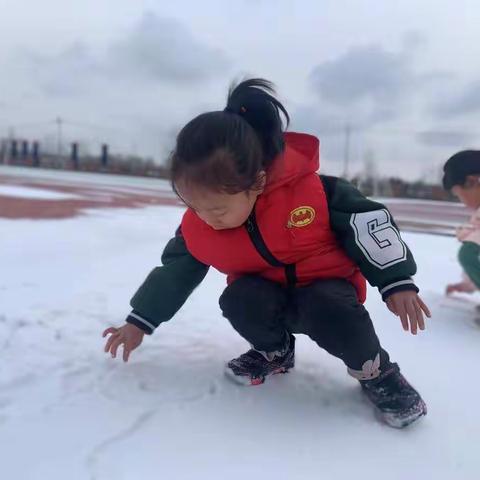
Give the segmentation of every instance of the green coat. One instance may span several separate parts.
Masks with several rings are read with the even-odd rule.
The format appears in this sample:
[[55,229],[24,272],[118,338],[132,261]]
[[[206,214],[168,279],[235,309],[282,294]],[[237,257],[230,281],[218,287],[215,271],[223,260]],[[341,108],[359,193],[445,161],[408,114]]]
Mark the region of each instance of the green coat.
[[[364,197],[351,183],[339,178],[321,175],[328,201],[331,228],[335,233],[340,244],[359,267],[365,277],[371,285],[377,287],[384,300],[393,293],[404,290],[418,290],[411,277],[416,273],[416,264],[410,251],[401,238],[400,233],[388,210],[384,205]],[[171,319],[182,306],[193,291],[203,281],[210,267],[200,262],[191,255],[187,248],[179,227],[174,237],[167,244],[161,258],[162,265],[154,268],[130,301],[133,310],[126,320],[150,334],[162,323]]]

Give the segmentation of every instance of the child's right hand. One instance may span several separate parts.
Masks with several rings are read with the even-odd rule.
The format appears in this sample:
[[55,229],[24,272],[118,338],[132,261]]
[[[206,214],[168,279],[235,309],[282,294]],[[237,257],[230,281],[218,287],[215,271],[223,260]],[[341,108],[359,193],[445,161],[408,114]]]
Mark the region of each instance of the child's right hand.
[[108,328],[104,331],[102,336],[105,337],[110,334],[112,335],[108,339],[104,350],[106,353],[111,352],[112,358],[116,358],[117,350],[120,345],[123,344],[123,361],[127,363],[131,352],[135,349],[142,343],[145,333],[133,324],[126,323],[125,325],[119,328],[112,327]]

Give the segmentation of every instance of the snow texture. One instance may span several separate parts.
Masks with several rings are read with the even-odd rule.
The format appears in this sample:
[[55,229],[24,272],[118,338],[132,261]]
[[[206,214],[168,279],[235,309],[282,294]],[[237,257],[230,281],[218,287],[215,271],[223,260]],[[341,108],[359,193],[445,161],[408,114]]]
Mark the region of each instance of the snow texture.
[[174,207],[151,207],[141,210],[95,210],[85,216],[59,221],[0,220],[0,356],[0,461],[2,478],[19,480],[188,479],[368,479],[397,480],[434,478],[438,480],[478,480],[480,465],[477,445],[480,431],[478,368],[480,359],[480,329],[475,323],[475,297],[445,298],[444,285],[460,276],[454,239],[417,234],[404,234],[418,261],[417,283],[434,316],[427,331],[415,337],[403,332],[399,320],[390,314],[375,290],[371,289],[367,303],[382,342],[412,384],[416,386],[429,406],[429,416],[407,429],[399,432],[377,422],[356,381],[347,375],[345,366],[305,337],[298,336],[296,367],[290,374],[273,377],[260,387],[237,387],[222,376],[224,362],[249,348],[220,315],[217,302],[225,281],[223,276],[212,271],[172,322],[162,325],[133,355],[128,365],[104,355],[101,333],[109,325],[121,325],[129,309],[128,300],[151,269],[159,263],[162,249],[180,221],[182,209]]

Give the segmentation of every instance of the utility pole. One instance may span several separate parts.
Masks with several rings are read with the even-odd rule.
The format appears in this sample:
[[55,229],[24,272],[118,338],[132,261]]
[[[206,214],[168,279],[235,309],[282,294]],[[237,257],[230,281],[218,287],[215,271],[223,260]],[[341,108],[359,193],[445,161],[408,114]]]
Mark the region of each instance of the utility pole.
[[62,153],[62,124],[63,122],[60,116],[56,118],[57,130],[57,154],[59,158],[61,157]]
[[347,124],[345,128],[345,133],[344,154],[344,167],[343,176],[346,180],[348,177],[349,169],[350,151],[350,144],[351,128],[350,124],[347,123]]

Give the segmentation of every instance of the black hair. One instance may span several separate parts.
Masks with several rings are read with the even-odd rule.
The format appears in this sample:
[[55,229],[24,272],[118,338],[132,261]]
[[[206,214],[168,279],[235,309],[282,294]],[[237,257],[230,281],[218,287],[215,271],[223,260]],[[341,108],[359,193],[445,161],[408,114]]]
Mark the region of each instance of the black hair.
[[[275,91],[272,83],[262,78],[246,79],[237,85],[232,85],[229,90],[225,109],[201,114],[185,125],[177,136],[176,145],[170,160],[170,169],[172,185],[175,190],[175,184],[179,179],[214,190],[236,193],[257,187],[260,172],[270,166],[275,158],[284,151],[283,131],[288,127],[289,115],[285,108],[275,97]],[[280,115],[285,116],[285,127]]]
[[480,151],[476,150],[465,150],[457,153],[448,159],[443,168],[444,174],[442,182],[443,186],[446,190],[451,190],[455,185],[464,186],[469,175],[480,175]]

